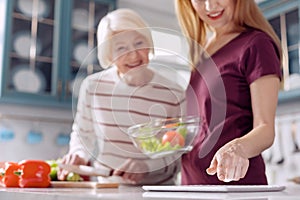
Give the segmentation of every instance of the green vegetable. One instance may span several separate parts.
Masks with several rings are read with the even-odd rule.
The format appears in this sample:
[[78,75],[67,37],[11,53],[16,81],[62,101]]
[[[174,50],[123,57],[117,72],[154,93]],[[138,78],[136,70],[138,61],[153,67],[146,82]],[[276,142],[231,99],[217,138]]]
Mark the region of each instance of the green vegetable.
[[165,144],[161,144],[163,143],[158,139],[154,137],[151,138],[142,140],[141,141],[141,147],[144,152],[152,153],[157,152],[166,151],[177,150],[181,148],[181,146],[179,145],[172,146],[170,142],[166,142]]
[[184,126],[180,126],[175,130],[180,134],[181,134],[185,139],[188,132],[187,128]]
[[[152,135],[152,136],[150,135],[155,133],[155,131],[153,128],[147,127],[143,127],[139,129],[139,135],[140,135],[138,139],[139,140],[141,149],[145,152],[150,153],[165,151],[177,150],[181,148],[180,145],[178,145],[172,146],[169,141],[163,145],[161,139],[159,139]],[[187,129],[185,124],[183,123],[176,123],[174,124],[170,124],[166,125],[166,128],[176,128],[176,132],[177,132],[184,137],[185,139],[188,133],[188,129]]]
[[141,145],[142,149],[148,152],[155,152],[158,147],[161,143],[157,138],[153,137],[145,139],[142,139]]
[[67,176],[66,180],[69,181],[82,181],[83,179],[79,174],[72,172],[70,172]]
[[58,165],[57,160],[46,160],[46,161],[50,166],[51,169],[50,174],[51,181],[55,181],[59,180],[57,178],[57,172],[59,169]]

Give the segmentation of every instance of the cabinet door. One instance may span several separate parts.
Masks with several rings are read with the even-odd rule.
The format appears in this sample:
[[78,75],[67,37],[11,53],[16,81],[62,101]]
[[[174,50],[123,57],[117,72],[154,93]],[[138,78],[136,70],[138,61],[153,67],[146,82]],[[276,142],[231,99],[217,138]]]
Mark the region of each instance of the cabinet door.
[[300,31],[299,27],[300,17],[299,11],[300,5],[300,1],[296,0],[285,1],[279,0],[269,0],[271,1],[266,1],[260,4],[261,9],[263,10],[265,15],[274,29],[281,41],[284,55],[283,56],[283,89],[279,95],[279,103],[290,101],[296,101],[300,99],[300,68],[299,53],[300,45],[299,41],[300,37]]
[[102,70],[97,58],[97,28],[98,24],[102,17],[112,10],[116,7],[115,1],[99,0],[73,0],[71,7],[71,16],[69,24],[71,24],[70,31],[71,29],[70,46],[70,61],[64,73],[67,81],[63,84],[65,87],[64,94],[64,98],[68,100],[72,97],[74,101],[78,96],[80,84],[84,78],[88,75]]
[[53,52],[54,52],[53,40],[55,40],[54,35],[57,30],[57,26],[55,21],[57,16],[55,10],[60,1],[52,0],[17,0],[11,1],[7,0],[6,31],[5,39],[6,43],[6,46],[4,54],[4,70],[2,74],[2,94],[3,98],[11,102],[18,102],[34,104],[38,103],[56,101],[58,100],[58,88],[52,83],[56,83],[58,79],[56,72],[57,70]]
[[13,102],[25,104],[51,106],[57,106],[70,107],[72,99],[76,99],[81,80],[89,74],[102,70],[96,58],[96,31],[97,25],[101,18],[109,11],[115,8],[116,4],[116,0],[0,0],[6,5],[5,26],[2,25],[6,35],[2,38],[5,43],[3,52],[1,90],[1,101]]

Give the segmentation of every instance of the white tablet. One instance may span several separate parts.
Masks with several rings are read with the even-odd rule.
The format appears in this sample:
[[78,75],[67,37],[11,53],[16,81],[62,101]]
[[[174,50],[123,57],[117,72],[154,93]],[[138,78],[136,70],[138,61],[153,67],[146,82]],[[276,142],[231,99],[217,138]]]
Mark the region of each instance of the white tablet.
[[147,191],[164,191],[168,192],[172,191],[183,192],[268,192],[281,191],[285,189],[285,186],[279,185],[179,185],[160,185],[158,186],[153,185],[149,186],[143,186],[142,188]]

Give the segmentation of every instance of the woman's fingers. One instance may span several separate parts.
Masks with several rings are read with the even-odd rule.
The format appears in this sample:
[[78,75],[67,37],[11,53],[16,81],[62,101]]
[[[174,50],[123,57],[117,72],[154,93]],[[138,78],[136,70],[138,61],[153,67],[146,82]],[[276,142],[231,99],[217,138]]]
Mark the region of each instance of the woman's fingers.
[[124,178],[124,175],[128,169],[131,164],[132,160],[130,159],[127,160],[121,165],[116,169],[114,170],[113,175],[119,176],[123,176]]
[[[60,162],[63,164],[67,164],[80,165],[86,165],[85,160],[76,154],[68,154],[66,155],[62,158]],[[65,180],[67,176],[69,173],[70,172],[64,169],[59,169],[58,172],[58,179],[61,180]]]
[[218,164],[216,159],[214,156],[213,160],[212,160],[210,165],[209,168],[206,169],[206,172],[210,175],[215,175],[213,174],[217,173],[217,164]]
[[209,168],[207,168],[206,172],[210,175],[218,174],[217,175],[218,179],[225,182],[236,181],[241,180],[239,179],[244,178],[247,172],[249,165],[249,160],[241,155],[241,153],[234,148],[229,145],[227,147],[226,145],[218,151],[216,153],[212,160],[210,165]]

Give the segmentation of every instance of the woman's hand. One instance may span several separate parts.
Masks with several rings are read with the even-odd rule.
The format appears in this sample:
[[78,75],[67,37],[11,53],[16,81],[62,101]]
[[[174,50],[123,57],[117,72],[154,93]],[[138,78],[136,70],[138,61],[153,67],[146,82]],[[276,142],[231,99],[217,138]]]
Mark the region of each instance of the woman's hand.
[[239,179],[244,178],[247,172],[249,166],[249,162],[248,158],[244,155],[243,150],[241,146],[237,141],[238,140],[233,140],[225,145],[217,151],[213,158],[209,167],[206,171],[209,175],[212,175],[217,174],[218,179],[225,182],[236,181],[241,180]]
[[[76,154],[68,154],[66,155],[62,158],[60,162],[63,164],[82,165],[86,165],[87,164],[83,158],[82,158]],[[69,171],[63,169],[59,169],[57,173],[58,180],[65,180],[69,172]]]
[[142,181],[144,177],[148,174],[148,167],[146,163],[142,161],[138,161],[130,159],[129,158],[126,162],[117,169],[114,170],[113,175],[120,176],[122,177],[125,182],[133,184],[137,184]]

